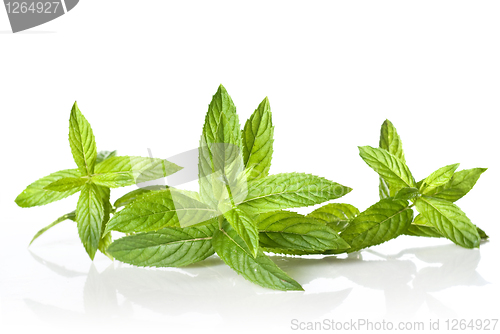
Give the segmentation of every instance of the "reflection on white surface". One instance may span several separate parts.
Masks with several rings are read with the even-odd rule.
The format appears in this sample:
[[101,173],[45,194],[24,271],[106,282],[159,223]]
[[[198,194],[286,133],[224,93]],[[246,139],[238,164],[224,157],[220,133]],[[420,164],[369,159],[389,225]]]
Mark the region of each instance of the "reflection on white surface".
[[[65,325],[80,326],[115,324],[131,329],[136,325],[165,323],[171,328],[206,326],[219,331],[228,328],[247,330],[267,324],[285,331],[289,330],[291,318],[311,321],[329,318],[344,319],[362,317],[391,319],[440,318],[457,318],[464,315],[454,310],[456,305],[463,311],[468,301],[458,302],[438,293],[451,290],[454,295],[476,293],[467,289],[489,285],[477,269],[481,261],[481,251],[463,249],[441,240],[439,245],[406,248],[398,252],[389,252],[381,246],[347,256],[315,258],[272,257],[278,265],[304,286],[305,292],[277,292],[255,286],[234,273],[215,256],[195,265],[183,268],[138,268],[101,258],[95,263],[80,261],[80,268],[68,260],[69,253],[62,256],[61,249],[65,245],[50,243],[31,250],[21,251],[24,264],[20,273],[10,273],[10,278],[2,288],[3,318],[12,321],[21,317],[31,319],[32,323],[40,322],[52,328]],[[478,298],[484,298],[484,294],[479,293]]]

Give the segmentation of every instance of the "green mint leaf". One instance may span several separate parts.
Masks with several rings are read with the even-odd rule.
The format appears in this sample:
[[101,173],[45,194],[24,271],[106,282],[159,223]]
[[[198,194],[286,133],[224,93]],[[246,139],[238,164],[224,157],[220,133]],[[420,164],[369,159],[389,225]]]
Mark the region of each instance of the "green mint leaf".
[[239,204],[241,209],[248,213],[261,213],[296,207],[310,206],[341,197],[349,193],[352,189],[315,175],[299,173],[284,173],[269,176],[248,183],[248,194],[246,199]]
[[119,198],[115,201],[114,206],[116,208],[124,207],[143,195],[152,191],[165,190],[169,188],[168,186],[148,186],[150,187],[139,188],[132,191],[126,194]]
[[75,211],[72,212],[64,215],[60,217],[52,223],[38,231],[32,239],[29,244],[30,245],[39,237],[46,232],[46,231],[62,222],[67,220],[71,220],[75,221],[76,217],[75,215]]
[[439,169],[432,173],[426,178],[422,182],[421,187],[420,185],[420,190],[422,194],[431,194],[435,189],[448,183],[454,174],[455,170],[458,168],[459,164],[448,165]]
[[224,216],[232,227],[245,243],[248,248],[251,254],[255,257],[257,256],[259,247],[259,232],[257,228],[256,223],[241,210],[237,208],[235,208],[224,213]]
[[451,202],[455,202],[464,196],[471,190],[478,180],[482,173],[484,173],[488,168],[473,168],[456,172],[448,183],[436,189],[434,193],[429,195],[433,197],[439,198],[447,200]]
[[442,234],[447,238],[459,245],[466,248],[474,248],[479,247],[480,237],[475,226],[458,206],[446,200],[425,196],[421,196],[415,203],[418,210],[422,215],[427,220]]
[[80,172],[76,169],[69,169],[56,172],[42,178],[30,184],[22,193],[18,195],[15,201],[17,205],[24,208],[45,205],[60,200],[76,193],[79,189],[75,188],[64,192],[52,191],[43,189],[48,185],[63,178],[70,177],[80,177]]
[[406,187],[405,188],[401,188],[396,194],[394,197],[396,199],[408,200],[412,200],[418,196],[419,194],[419,190],[416,188],[410,187],[412,188]]
[[76,102],[75,102],[71,111],[69,133],[69,141],[74,160],[78,167],[82,176],[88,175],[89,176],[93,174],[97,155],[96,144],[92,129],[89,123],[85,118],[79,109]]
[[245,243],[226,220],[221,229],[217,229],[213,237],[212,242],[213,248],[222,260],[235,271],[246,279],[254,283],[264,287],[279,290],[296,290],[303,291],[303,288],[283,271],[268,257],[260,249],[256,258],[248,248]]
[[43,189],[53,191],[64,192],[77,188],[77,191],[80,190],[83,185],[88,182],[88,178],[84,178],[80,177],[77,178],[73,177],[65,177],[51,183],[43,188]]
[[345,240],[352,246],[349,252],[359,250],[371,246],[380,244],[396,237],[405,232],[413,219],[413,212],[408,206],[408,202],[404,200],[396,200],[392,198],[388,198],[379,201],[357,216],[340,235]]
[[430,237],[437,238],[442,238],[443,236],[422,214],[418,214],[413,221],[409,226],[407,230],[404,234],[412,236]]
[[484,240],[488,239],[489,237],[486,233],[485,231],[484,231],[480,228],[476,226],[477,230],[478,233],[481,239]]
[[[380,135],[379,147],[387,151],[393,155],[401,161],[401,162],[406,163],[402,146],[402,142],[393,124],[387,119],[382,125]],[[395,195],[399,187],[391,185],[387,181],[380,177],[379,192],[380,199],[390,197]]]
[[388,120],[385,120],[381,127],[379,146],[380,148],[385,150],[393,155],[401,161],[401,162],[406,163],[401,140],[394,125]]
[[89,256],[93,260],[101,238],[103,218],[105,214],[104,209],[105,211],[101,192],[95,184],[87,183],[82,190],[77,204],[76,215],[76,219],[80,238]]
[[236,108],[231,98],[224,87],[220,85],[210,104],[207,112],[203,129],[203,136],[207,144],[218,143],[224,143],[236,145],[241,148],[241,144],[240,125],[238,116],[236,112]]
[[355,207],[349,204],[335,203],[330,203],[319,208],[308,214],[307,217],[314,218],[321,221],[325,222],[327,225],[338,233],[342,231],[348,226],[349,222],[353,219],[359,214],[359,210]]
[[257,222],[259,233],[260,245],[265,248],[282,249],[288,249],[304,251],[324,251],[330,249],[347,249],[351,247],[338,235],[336,231],[329,227],[324,223],[313,218],[304,216],[294,212],[284,211],[277,211],[259,215]]
[[186,226],[203,222],[210,223],[208,220],[212,219],[217,215],[217,211],[179,191],[169,189],[150,192],[142,195],[116,214],[108,223],[107,231],[113,230],[127,233],[155,231],[167,227],[186,227],[181,225],[180,222],[185,223]]
[[249,180],[258,179],[268,175],[271,164],[273,149],[273,140],[274,128],[272,124],[272,115],[268,98],[266,97],[247,121],[242,132],[243,150],[243,159],[245,168],[253,168],[248,179]]
[[112,243],[113,242],[111,233],[109,232],[102,236],[99,242],[98,249],[98,250],[109,258],[109,259],[114,260],[113,256],[109,254],[109,253],[107,250],[108,248]]
[[117,151],[115,150],[113,151],[99,151],[97,154],[96,160],[96,164],[101,163],[101,162],[117,155]]
[[108,252],[120,261],[138,266],[159,267],[179,267],[188,265],[202,260],[214,254],[211,241],[213,235],[216,229],[216,223],[200,227],[176,228],[166,228],[153,232],[141,233],[116,240],[108,249]]
[[94,183],[107,187],[114,188],[126,186],[148,181],[154,180],[168,176],[182,169],[182,167],[163,159],[139,157],[137,156],[118,156],[107,159],[96,166],[95,174],[91,176]]
[[391,187],[395,187],[396,191],[404,187],[415,187],[415,181],[407,165],[392,154],[383,149],[370,147],[371,146],[359,147],[359,153],[362,159],[384,179]]

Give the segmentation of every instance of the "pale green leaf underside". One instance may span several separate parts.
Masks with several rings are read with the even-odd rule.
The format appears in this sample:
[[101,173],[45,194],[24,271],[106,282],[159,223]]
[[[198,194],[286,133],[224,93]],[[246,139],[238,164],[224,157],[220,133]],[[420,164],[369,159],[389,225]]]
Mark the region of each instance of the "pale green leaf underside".
[[479,247],[480,237],[476,228],[462,210],[454,204],[448,201],[441,199],[424,196],[421,196],[415,203],[418,210],[422,215],[428,221],[442,234],[447,238],[459,245],[466,248],[472,248]]
[[422,214],[418,214],[410,225],[405,233],[406,235],[415,236],[429,237],[440,238],[444,236],[426,220]]
[[379,148],[375,148],[368,146],[359,147],[359,149],[361,158],[385,180],[391,187],[395,187],[396,191],[404,187],[415,187],[415,181],[407,165],[390,153],[383,149]]
[[224,216],[236,232],[242,239],[244,241],[250,252],[254,257],[257,256],[259,245],[259,232],[257,228],[256,223],[243,211],[238,208],[235,208],[231,210],[224,213]]
[[44,188],[50,184],[63,178],[70,177],[80,177],[80,172],[76,169],[66,169],[68,170],[63,170],[53,173],[38,180],[29,185],[22,193],[18,195],[15,201],[18,206],[23,207],[31,207],[45,205],[60,200],[76,193],[80,189],[76,188],[63,192],[45,190]]
[[243,159],[245,168],[252,168],[251,172],[248,178],[248,181],[261,178],[268,175],[271,164],[273,149],[273,138],[274,128],[272,124],[272,115],[268,98],[266,97],[247,121],[242,132],[243,152]]
[[78,108],[76,101],[71,110],[69,132],[69,141],[74,160],[78,167],[82,176],[87,175],[89,176],[93,174],[97,156],[96,142],[90,125]]
[[77,204],[76,215],[76,219],[80,238],[85,248],[91,259],[93,259],[98,248],[102,233],[102,227],[105,210],[103,202],[102,195],[95,184],[86,184],[82,190]]
[[201,222],[207,221],[215,217],[217,212],[200,202],[192,199],[184,195],[180,192],[176,192],[173,199],[171,189],[150,192],[142,195],[118,213],[109,221],[107,230],[113,230],[126,233],[155,231],[165,227],[180,227],[180,220],[187,223],[192,221]]
[[259,232],[260,243],[262,247],[277,249],[288,249],[306,251],[323,251],[329,249],[346,249],[351,247],[337,234],[337,232],[324,223],[313,218],[304,216],[294,212],[282,211],[277,211],[259,215],[257,221]]
[[420,190],[422,194],[429,194],[433,193],[435,189],[448,183],[454,174],[455,170],[458,168],[459,164],[448,165],[438,169],[432,173],[426,178],[422,182]]
[[297,173],[286,173],[282,174],[271,175],[248,183],[248,196],[243,202],[239,203],[241,209],[249,213],[261,213],[289,208],[309,206],[321,203],[344,196],[352,190],[352,189],[320,177],[309,174]]
[[177,228],[168,227],[154,232],[141,233],[116,240],[108,249],[108,252],[117,259],[123,262],[138,266],[157,267],[179,267],[188,265],[203,260],[214,253],[211,241],[213,235],[216,228],[216,224],[212,224],[201,227]]
[[215,251],[224,262],[239,274],[249,281],[264,287],[279,290],[303,290],[300,285],[283,271],[268,257],[260,249],[255,259],[243,240],[241,239],[228,222],[224,222],[222,230],[217,230],[214,235],[212,242]]
[[464,196],[471,190],[478,180],[482,173],[484,173],[488,168],[473,168],[456,172],[448,183],[436,189],[430,196],[447,200],[451,202],[455,202]]
[[387,198],[378,202],[357,216],[340,235],[345,240],[352,246],[352,251],[357,250],[382,243],[394,238],[405,232],[413,218],[413,212],[408,206],[408,202],[404,200],[396,200],[391,198]]
[[330,227],[339,233],[345,229],[351,220],[355,218],[355,216],[359,214],[359,210],[355,207],[349,204],[337,203],[329,203],[315,210],[307,215],[307,217],[314,218],[324,222]]

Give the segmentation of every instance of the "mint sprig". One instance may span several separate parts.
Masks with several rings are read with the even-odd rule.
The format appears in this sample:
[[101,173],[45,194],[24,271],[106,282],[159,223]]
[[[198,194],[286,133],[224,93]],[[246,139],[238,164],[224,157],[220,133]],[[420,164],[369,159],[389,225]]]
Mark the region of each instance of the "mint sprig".
[[116,156],[116,151],[104,151],[97,153],[95,138],[90,124],[83,115],[75,102],[71,111],[69,123],[69,141],[73,158],[78,168],[59,171],[42,178],[29,185],[15,200],[20,207],[30,207],[48,204],[81,192],[75,212],[62,216],[53,223],[38,232],[31,242],[32,242],[49,229],[61,222],[68,219],[76,221],[80,238],[90,258],[93,259],[98,249],[106,254],[106,248],[111,242],[111,235],[104,230],[111,214],[115,211],[110,202],[110,189],[134,184],[140,181],[154,180],[177,172],[181,167],[162,159],[122,156]]
[[[382,124],[379,147],[359,146],[360,157],[379,175],[379,201],[362,212],[351,204],[329,203],[305,215],[285,210],[324,203],[341,197],[350,192],[350,188],[318,176],[296,172],[269,174],[273,155],[274,129],[269,99],[265,98],[241,128],[235,105],[225,88],[221,84],[209,105],[200,141],[198,167],[198,192],[157,186],[133,190],[110,204],[110,189],[161,178],[176,172],[181,167],[162,159],[116,156],[116,151],[97,151],[92,129],[75,103],[70,116],[70,146],[77,168],[53,173],[31,184],[15,200],[20,207],[44,205],[81,192],[76,210],[62,216],[36,234],[32,242],[50,228],[66,220],[76,221],[80,238],[92,260],[97,249],[109,256],[133,265],[151,267],[180,267],[196,263],[216,254],[231,268],[246,279],[261,286],[278,290],[303,290],[300,284],[278,267],[266,254],[301,256],[306,255],[331,255],[355,252],[390,240],[402,235],[448,239],[465,248],[478,248],[482,239],[488,239],[487,234],[475,225],[455,203],[470,191],[486,168],[479,168],[457,171],[459,164],[451,164],[436,170],[417,183],[406,162],[401,138],[393,124],[387,120]],[[112,241],[111,231],[126,233],[125,237]]]

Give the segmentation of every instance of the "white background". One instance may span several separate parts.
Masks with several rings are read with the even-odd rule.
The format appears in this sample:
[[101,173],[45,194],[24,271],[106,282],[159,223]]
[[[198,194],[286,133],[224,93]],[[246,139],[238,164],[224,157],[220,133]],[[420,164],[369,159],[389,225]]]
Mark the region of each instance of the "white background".
[[[22,33],[12,34],[5,11],[0,8],[0,128],[2,185],[0,192],[2,231],[0,235],[0,328],[9,327],[9,332],[58,331],[68,327],[100,333],[118,328],[124,331],[148,330],[165,333],[202,329],[211,332],[262,330],[269,327],[280,333],[291,331],[291,319],[302,321],[366,319],[373,321],[425,321],[441,319],[441,330],[448,318],[499,318],[500,281],[498,263],[500,229],[498,211],[499,167],[500,3],[496,1],[196,1],[87,1],[61,18]],[[21,210],[13,200],[30,182],[57,170],[74,167],[67,139],[69,111],[75,99],[93,128],[99,150],[116,149],[123,155],[146,155],[149,147],[156,157],[168,157],[197,147],[209,101],[221,82],[233,98],[243,123],[266,95],[270,99],[275,127],[274,159],[271,173],[298,171],[316,174],[354,188],[353,192],[340,200],[364,209],[378,200],[378,177],[358,156],[357,145],[377,146],[380,126],[387,117],[395,124],[402,138],[407,161],[417,181],[443,165],[460,162],[462,168],[489,167],[473,190],[458,203],[473,222],[484,229],[492,238],[478,250],[464,250],[444,240],[402,237],[353,256],[315,260],[273,258],[307,290],[285,293],[264,289],[243,280],[215,257],[197,265],[182,269],[148,270],[111,262],[99,253],[92,265],[79,241],[74,223],[66,222],[48,232],[28,249],[31,236],[61,214],[74,210],[77,196],[43,207]],[[113,191],[114,199],[132,188]]]

